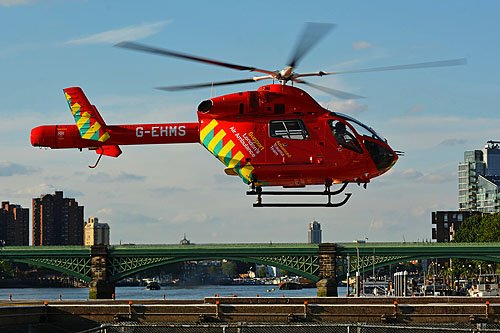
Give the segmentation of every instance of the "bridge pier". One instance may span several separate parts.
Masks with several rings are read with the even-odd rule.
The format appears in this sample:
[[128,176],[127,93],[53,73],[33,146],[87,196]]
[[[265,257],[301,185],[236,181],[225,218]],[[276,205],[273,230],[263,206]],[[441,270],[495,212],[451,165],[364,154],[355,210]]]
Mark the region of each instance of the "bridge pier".
[[317,297],[337,297],[338,295],[337,287],[338,287],[336,276],[336,243],[320,243],[319,246],[319,276],[321,280],[317,282]]
[[91,271],[92,279],[89,285],[89,299],[111,299],[115,291],[115,287],[114,283],[108,282],[107,277],[107,258],[108,254],[107,250],[107,246],[103,245],[95,245],[91,247]]

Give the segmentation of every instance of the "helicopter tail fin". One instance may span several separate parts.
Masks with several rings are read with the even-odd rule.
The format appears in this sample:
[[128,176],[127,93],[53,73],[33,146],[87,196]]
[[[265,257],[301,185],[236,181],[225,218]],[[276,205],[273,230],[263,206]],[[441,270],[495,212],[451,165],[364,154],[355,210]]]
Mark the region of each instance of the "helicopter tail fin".
[[91,104],[85,95],[82,89],[78,87],[71,87],[63,90],[69,106],[74,118],[82,139],[93,140],[103,143],[109,139],[110,135],[106,129],[106,125],[95,106]]

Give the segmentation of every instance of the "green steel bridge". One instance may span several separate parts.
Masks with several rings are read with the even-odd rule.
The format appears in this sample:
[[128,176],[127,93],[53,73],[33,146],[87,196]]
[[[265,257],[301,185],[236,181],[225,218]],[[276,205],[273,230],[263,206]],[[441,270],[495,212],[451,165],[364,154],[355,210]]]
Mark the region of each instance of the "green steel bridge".
[[335,269],[349,262],[349,272],[358,271],[357,263],[361,272],[402,262],[422,259],[457,258],[476,259],[500,263],[500,243],[367,243],[305,244],[257,243],[255,244],[216,244],[178,245],[114,245],[106,247],[94,253],[91,247],[77,246],[0,247],[0,260],[26,263],[56,270],[89,282],[96,277],[92,267],[97,265],[95,258],[99,257],[101,261],[99,270],[105,270],[104,280],[112,283],[134,274],[151,268],[184,261],[205,260],[219,260],[223,259],[269,265],[280,268],[318,282],[322,277],[321,269],[323,265],[321,258],[323,253],[335,258],[334,271],[338,278],[344,278],[346,269]]

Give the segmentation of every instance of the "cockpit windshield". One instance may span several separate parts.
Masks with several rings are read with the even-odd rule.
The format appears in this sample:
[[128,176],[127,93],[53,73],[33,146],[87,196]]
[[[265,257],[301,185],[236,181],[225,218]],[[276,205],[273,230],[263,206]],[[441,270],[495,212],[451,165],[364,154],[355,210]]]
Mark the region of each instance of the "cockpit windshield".
[[378,134],[371,128],[350,116],[345,114],[339,113],[335,113],[335,115],[341,118],[346,120],[354,129],[359,135],[366,136],[379,140],[383,142],[388,142],[383,137]]

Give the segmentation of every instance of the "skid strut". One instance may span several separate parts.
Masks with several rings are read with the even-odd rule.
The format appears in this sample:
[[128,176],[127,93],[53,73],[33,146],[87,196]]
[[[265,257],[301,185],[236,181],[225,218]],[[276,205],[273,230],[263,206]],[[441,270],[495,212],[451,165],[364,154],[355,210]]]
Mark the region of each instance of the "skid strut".
[[[256,186],[252,185],[252,189],[246,192],[247,195],[256,195],[257,197],[256,203],[253,204],[253,207],[340,207],[347,203],[352,194],[353,193],[345,193],[345,198],[341,202],[333,203],[331,201],[331,197],[342,193],[349,183],[345,182],[340,189],[333,191],[330,190],[331,184],[325,184],[325,191],[263,191],[261,186]],[[327,203],[263,203],[261,197],[265,195],[286,196],[327,196]]]

